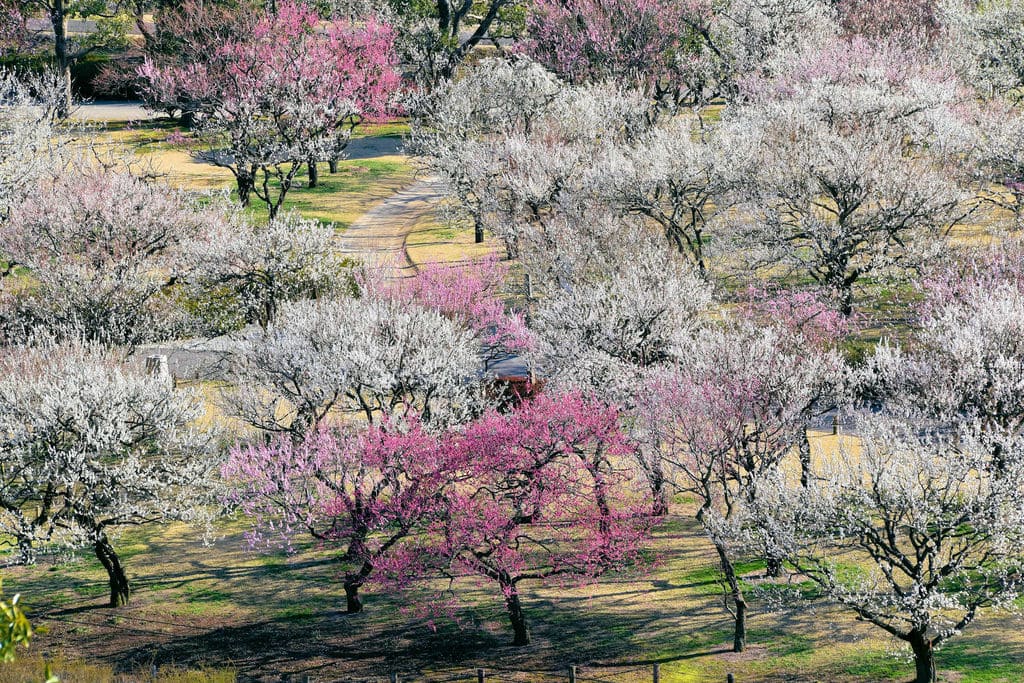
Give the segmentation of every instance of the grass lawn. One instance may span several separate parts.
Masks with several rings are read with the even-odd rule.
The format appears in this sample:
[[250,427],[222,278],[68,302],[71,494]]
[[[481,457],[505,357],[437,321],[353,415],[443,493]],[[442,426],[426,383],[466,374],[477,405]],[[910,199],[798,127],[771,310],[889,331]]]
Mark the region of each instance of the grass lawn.
[[[298,175],[295,186],[289,192],[282,210],[296,209],[307,217],[335,224],[339,229],[343,229],[374,205],[384,200],[413,181],[415,170],[405,157],[394,153],[365,158],[340,161],[337,174],[330,174],[326,163],[320,164],[320,186],[313,189],[306,188],[306,173],[304,167]],[[234,191],[235,179],[229,170],[195,160],[188,152],[168,142],[168,137],[181,129],[176,123],[165,121],[153,121],[134,125],[110,125],[94,133],[95,142],[112,147],[123,145],[133,150],[139,163],[148,166],[166,182],[177,187],[202,191],[215,190]],[[374,137],[383,142],[393,141],[396,147],[408,125],[403,122],[362,126],[355,137],[361,139]],[[254,219],[263,220],[266,214],[265,206],[255,196],[249,210]]]
[[433,215],[424,215],[417,222],[409,234],[406,245],[410,260],[418,266],[438,263],[457,264],[478,260],[491,254],[504,255],[504,248],[501,242],[488,233],[483,243],[477,245],[474,241],[474,233],[471,227],[459,228],[447,225],[441,222]]

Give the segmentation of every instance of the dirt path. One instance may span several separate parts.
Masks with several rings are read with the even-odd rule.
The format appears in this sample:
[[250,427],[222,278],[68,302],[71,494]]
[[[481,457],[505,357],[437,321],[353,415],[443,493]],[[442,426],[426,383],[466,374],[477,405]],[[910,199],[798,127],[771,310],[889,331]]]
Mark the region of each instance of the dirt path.
[[408,277],[415,273],[415,266],[409,259],[406,247],[408,235],[425,215],[433,211],[443,195],[439,178],[428,178],[419,181],[382,202],[351,224],[338,239],[340,251],[370,263],[378,264],[390,270],[393,277]]

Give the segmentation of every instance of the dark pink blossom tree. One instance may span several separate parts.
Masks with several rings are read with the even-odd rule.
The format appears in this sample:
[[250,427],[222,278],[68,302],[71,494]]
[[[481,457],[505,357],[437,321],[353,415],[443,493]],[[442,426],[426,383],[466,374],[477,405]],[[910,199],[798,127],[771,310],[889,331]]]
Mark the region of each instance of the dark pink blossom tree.
[[434,571],[467,572],[500,589],[514,633],[513,645],[522,646],[531,640],[521,596],[521,583],[574,577],[581,581],[634,562],[646,534],[641,499],[635,498],[630,470],[622,468],[629,447],[618,426],[618,411],[578,395],[542,395],[507,414],[491,413],[466,427],[449,445],[463,464],[461,480],[446,492],[446,513],[417,544],[390,558],[389,580],[400,585]]
[[364,121],[388,116],[399,81],[393,29],[370,18],[358,25],[342,21],[325,23],[313,8],[289,1],[278,5],[276,11],[256,21],[250,32],[235,34],[199,62],[162,66],[149,59],[139,70],[152,100],[202,100],[207,110],[198,127],[199,158],[231,170],[236,179],[240,202],[247,205],[253,193],[265,203],[272,218],[276,215],[302,166],[342,156],[354,129]]

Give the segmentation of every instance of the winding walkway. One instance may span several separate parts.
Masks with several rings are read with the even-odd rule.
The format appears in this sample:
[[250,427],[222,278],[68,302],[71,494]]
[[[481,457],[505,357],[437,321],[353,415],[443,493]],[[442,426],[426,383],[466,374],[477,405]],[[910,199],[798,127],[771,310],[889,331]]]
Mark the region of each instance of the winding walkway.
[[351,255],[371,264],[379,265],[389,270],[392,277],[408,277],[415,274],[416,266],[410,261],[406,246],[407,238],[421,220],[437,206],[443,195],[439,179],[432,177],[421,180],[389,197],[352,223],[338,238],[339,249],[343,254]]

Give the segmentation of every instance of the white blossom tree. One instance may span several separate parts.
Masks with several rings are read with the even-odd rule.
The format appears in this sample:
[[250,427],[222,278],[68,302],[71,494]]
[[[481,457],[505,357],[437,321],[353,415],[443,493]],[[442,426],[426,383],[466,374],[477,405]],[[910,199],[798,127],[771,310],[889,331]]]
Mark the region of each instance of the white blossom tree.
[[226,394],[229,410],[253,426],[266,432],[286,433],[299,438],[334,415],[353,413],[372,425],[379,416],[415,411],[425,422],[452,423],[478,409],[480,350],[472,333],[435,311],[412,303],[379,297],[368,297],[302,302],[285,305],[265,334],[246,343],[239,354],[238,386]]
[[597,269],[579,269],[563,288],[555,288],[539,302],[532,316],[532,324],[541,340],[536,355],[547,379],[559,385],[597,391],[616,403],[628,404],[646,369],[670,363],[682,352],[711,304],[711,290],[689,265],[641,234],[625,231],[627,247],[617,251]]
[[344,259],[339,255],[333,243],[336,234],[333,226],[302,218],[297,212],[288,212],[265,223],[251,221],[239,212],[229,212],[225,219],[212,222],[203,233],[184,245],[183,257],[188,265],[188,291],[196,303],[199,315],[214,318],[209,321],[214,332],[227,332],[249,323],[257,323],[264,329],[274,321],[278,309],[284,302],[333,294],[352,284]]
[[56,160],[65,143],[55,126],[54,119],[62,94],[61,85],[55,77],[45,75],[29,79],[7,69],[0,69],[0,221],[5,219],[11,204],[19,200],[59,164]]
[[193,427],[202,412],[198,393],[170,388],[164,380],[128,369],[109,352],[93,345],[43,343],[5,350],[0,357],[0,522],[2,533],[17,543],[22,561],[31,562],[40,544],[69,548],[90,546],[109,575],[111,607],[128,603],[131,584],[113,544],[112,534],[123,527],[162,523],[173,520],[199,521],[206,516],[205,503],[212,503],[217,460],[210,433]]
[[595,196],[605,199],[609,205],[621,211],[643,215],[659,225],[669,243],[699,269],[703,276],[709,270],[705,246],[709,239],[707,232],[708,219],[713,212],[722,210],[731,179],[723,170],[723,155],[734,151],[714,137],[712,131],[702,129],[692,117],[680,116],[654,127],[634,141],[619,145],[608,145],[603,155],[596,160],[587,184],[593,186]]
[[1024,59],[1019,48],[1024,37],[1024,4],[1016,0],[977,3],[954,1],[943,3],[944,15],[943,20],[948,29],[946,48],[951,63],[956,64],[967,82],[973,84],[984,97],[1007,97],[1013,100],[1020,100],[1020,89],[1024,82]]
[[834,294],[843,313],[853,312],[854,287],[867,277],[880,277],[918,263],[940,247],[945,236],[969,211],[971,195],[958,181],[958,157],[943,138],[955,127],[950,122],[960,95],[954,75],[915,61],[891,48],[880,48],[859,39],[835,43],[827,49],[798,57],[785,76],[753,86],[750,103],[726,114],[727,133],[749,141],[749,154],[738,161],[733,172],[751,179],[740,185],[737,212],[726,217],[723,227],[734,231],[734,245],[751,255],[743,264],[768,264],[791,269]]
[[520,231],[524,224],[541,222],[558,212],[560,203],[575,204],[590,194],[584,184],[584,171],[591,167],[603,148],[615,139],[633,136],[646,127],[646,102],[638,95],[610,86],[566,86],[537,64],[524,60],[515,61],[487,60],[464,76],[433,95],[422,121],[414,128],[411,149],[422,156],[427,168],[441,176],[461,212],[474,223],[478,242],[488,228],[504,241],[510,256],[518,255]]
[[822,593],[909,646],[915,660],[915,683],[933,683],[936,679],[936,649],[963,631],[984,608],[1009,607],[1020,592],[1021,545],[1024,540],[1024,511],[1019,502],[1024,479],[1024,454],[1019,439],[1003,443],[1008,465],[997,471],[990,466],[991,438],[980,434],[968,423],[945,435],[922,432],[917,424],[875,418],[858,423],[858,446],[843,447],[834,457],[817,459],[815,478],[804,487],[778,469],[758,481],[748,509],[755,526],[796,569],[815,582]]

